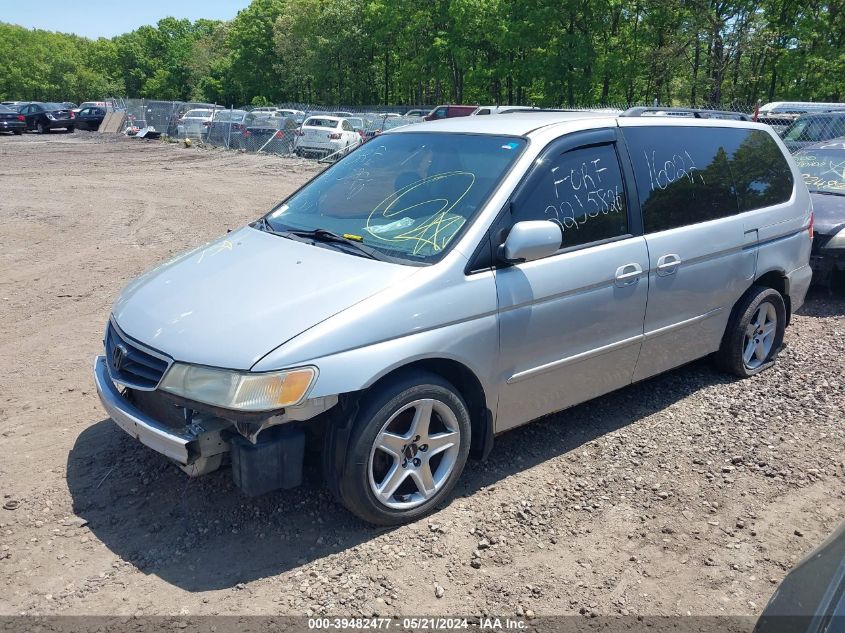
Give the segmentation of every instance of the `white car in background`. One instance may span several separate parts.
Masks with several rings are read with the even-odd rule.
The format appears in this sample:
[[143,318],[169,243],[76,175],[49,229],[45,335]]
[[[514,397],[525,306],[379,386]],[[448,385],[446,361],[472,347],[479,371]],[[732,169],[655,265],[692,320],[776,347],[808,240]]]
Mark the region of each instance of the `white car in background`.
[[327,156],[333,154],[344,155],[359,145],[362,141],[360,136],[346,118],[319,115],[306,118],[299,132],[298,140],[295,151],[298,156],[312,155]]
[[296,119],[304,119],[307,114],[303,111],[294,109],[287,109],[284,108],[276,110],[274,116],[279,117],[290,117]]
[[210,125],[213,118],[214,109],[193,109],[188,111],[177,121],[177,131],[179,137],[190,137],[199,138],[205,133]]

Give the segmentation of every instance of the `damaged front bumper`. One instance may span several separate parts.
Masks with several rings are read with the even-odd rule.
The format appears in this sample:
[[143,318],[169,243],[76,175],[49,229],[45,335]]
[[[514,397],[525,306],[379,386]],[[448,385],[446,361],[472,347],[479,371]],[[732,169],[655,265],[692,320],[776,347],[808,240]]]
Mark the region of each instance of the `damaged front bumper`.
[[219,466],[223,454],[229,451],[229,444],[223,439],[221,432],[232,425],[229,421],[214,418],[197,420],[180,428],[175,428],[154,419],[142,411],[123,395],[110,377],[105,356],[97,356],[94,365],[94,375],[97,392],[104,408],[113,421],[128,434],[155,451],[164,455],[177,463],[190,474],[202,474]]
[[155,398],[155,392],[123,392],[111,377],[105,356],[97,356],[94,365],[94,375],[97,392],[106,412],[120,428],[146,446],[174,461],[190,476],[204,475],[231,461],[234,484],[247,494],[254,496],[281,488],[291,488],[301,484],[305,439],[303,423],[319,417],[338,402],[338,396],[323,397],[306,401],[301,406],[289,408],[281,414],[248,423],[240,423],[205,412],[190,411],[190,421],[180,424],[178,413],[187,409],[173,404],[170,411],[161,408],[162,401]]

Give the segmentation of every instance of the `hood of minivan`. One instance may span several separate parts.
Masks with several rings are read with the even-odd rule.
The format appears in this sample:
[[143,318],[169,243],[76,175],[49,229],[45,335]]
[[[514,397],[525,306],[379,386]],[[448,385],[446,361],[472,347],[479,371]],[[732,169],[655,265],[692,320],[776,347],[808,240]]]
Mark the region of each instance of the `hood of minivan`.
[[414,274],[420,268],[372,260],[318,245],[313,245],[269,234],[250,227],[245,227],[216,241],[182,255],[146,273],[126,286],[113,306],[113,316],[120,328],[129,336],[180,361],[233,369],[248,369],[267,353],[316,324]]

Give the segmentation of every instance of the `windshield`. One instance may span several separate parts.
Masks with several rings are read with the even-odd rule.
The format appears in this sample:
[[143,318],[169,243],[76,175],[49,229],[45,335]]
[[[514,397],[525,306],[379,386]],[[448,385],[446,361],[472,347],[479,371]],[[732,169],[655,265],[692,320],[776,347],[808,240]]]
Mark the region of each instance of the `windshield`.
[[335,128],[340,125],[340,121],[335,119],[315,118],[310,118],[304,122],[304,126],[309,127],[322,127]]
[[470,222],[524,148],[525,139],[483,135],[464,135],[420,132],[385,135],[362,146],[321,174],[275,209],[265,219],[273,231],[326,229],[343,235],[392,257],[416,263],[431,263],[439,259],[462,228]]
[[225,122],[232,121],[237,122],[242,121],[247,114],[245,111],[236,110],[232,111],[224,110],[220,110],[215,113],[214,118],[214,122]]
[[796,153],[794,158],[802,174],[808,189],[813,192],[827,192],[845,195],[845,150],[830,150],[820,149],[818,150],[807,150]]
[[61,104],[51,102],[47,102],[42,104],[42,106],[45,110],[49,111],[64,110],[68,108]]

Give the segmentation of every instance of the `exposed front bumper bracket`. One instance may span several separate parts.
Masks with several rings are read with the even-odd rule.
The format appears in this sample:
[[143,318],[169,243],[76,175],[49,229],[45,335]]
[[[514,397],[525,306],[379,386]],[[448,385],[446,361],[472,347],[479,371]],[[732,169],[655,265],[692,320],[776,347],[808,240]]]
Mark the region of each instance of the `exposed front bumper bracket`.
[[192,460],[188,444],[196,438],[192,435],[180,435],[170,428],[149,417],[124,398],[110,377],[104,356],[97,356],[94,365],[94,375],[97,391],[104,408],[115,423],[126,432],[143,444],[183,465],[188,465]]

